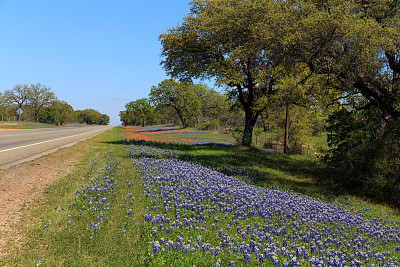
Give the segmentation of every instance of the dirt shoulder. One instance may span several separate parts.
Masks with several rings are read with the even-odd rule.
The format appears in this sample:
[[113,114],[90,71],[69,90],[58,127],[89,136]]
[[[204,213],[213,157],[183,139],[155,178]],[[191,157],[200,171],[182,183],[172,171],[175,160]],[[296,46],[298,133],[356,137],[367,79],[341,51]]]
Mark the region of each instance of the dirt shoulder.
[[0,169],[0,258],[5,255],[4,246],[8,243],[7,247],[19,247],[23,242],[24,234],[18,231],[16,225],[24,214],[23,207],[32,203],[34,199],[41,197],[46,187],[51,184],[72,172],[76,169],[79,163],[78,158],[89,149],[87,142],[81,142],[71,147],[63,148],[53,153],[23,164],[7,169]]

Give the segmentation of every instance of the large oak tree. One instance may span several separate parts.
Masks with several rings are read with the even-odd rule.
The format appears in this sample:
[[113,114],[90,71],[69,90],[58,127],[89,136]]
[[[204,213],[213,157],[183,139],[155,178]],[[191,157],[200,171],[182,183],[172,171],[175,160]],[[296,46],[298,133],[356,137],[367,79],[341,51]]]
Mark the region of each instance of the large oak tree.
[[252,141],[252,132],[258,117],[265,108],[266,98],[273,93],[276,88],[276,82],[281,73],[276,70],[277,63],[264,43],[260,43],[258,26],[260,21],[271,22],[275,7],[274,1],[194,0],[191,4],[191,11],[180,25],[160,35],[162,46],[162,66],[170,76],[184,80],[191,79],[215,79],[218,85],[226,86],[232,99],[240,102],[245,112],[245,124],[242,141],[242,145],[250,146]]
[[12,104],[14,103],[17,105],[18,109],[23,107],[22,106],[26,104],[29,98],[29,89],[27,85],[17,85],[11,90],[6,90],[3,94],[3,98],[4,102],[8,104]]
[[28,89],[28,96],[29,102],[34,108],[34,113],[35,121],[38,122],[39,118],[39,113],[42,108],[47,106],[51,104],[52,102],[56,100],[55,94],[51,91],[51,88],[46,86],[39,83],[35,84],[31,84],[29,88]]
[[125,106],[126,110],[125,111],[121,113],[121,122],[122,120],[124,125],[140,125],[144,127],[144,126],[149,125],[153,122],[154,118],[154,109],[152,105],[150,103],[149,99],[145,98],[143,98],[127,103]]

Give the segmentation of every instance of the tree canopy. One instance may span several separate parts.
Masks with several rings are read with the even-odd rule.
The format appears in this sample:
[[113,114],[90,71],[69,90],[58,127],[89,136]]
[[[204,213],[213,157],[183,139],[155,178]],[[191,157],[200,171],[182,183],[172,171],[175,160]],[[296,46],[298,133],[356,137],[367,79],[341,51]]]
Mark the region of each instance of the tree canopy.
[[188,127],[189,125],[193,123],[193,119],[200,114],[201,102],[198,93],[199,93],[199,89],[203,87],[203,85],[195,84],[188,82],[178,82],[171,79],[168,79],[163,81],[156,86],[152,86],[150,94],[150,100],[155,106],[160,105],[170,107],[174,109],[179,117],[181,121],[184,128]]
[[18,108],[20,108],[28,101],[29,97],[29,89],[27,85],[17,85],[11,90],[6,90],[3,95],[4,102],[10,104],[14,103],[16,104]]
[[50,90],[52,89],[48,87],[39,83],[35,84],[31,84],[28,88],[28,98],[29,102],[34,108],[34,112],[35,122],[39,121],[39,113],[42,108],[48,106],[51,102],[56,100],[55,94]]
[[59,112],[60,116],[60,124],[62,125],[68,123],[75,122],[76,120],[75,114],[74,110],[71,105],[70,105],[65,101],[56,100],[52,102],[51,103],[50,107],[52,107],[56,109]]
[[[287,66],[297,62],[305,63],[312,73],[325,75],[342,91],[343,97],[350,97],[360,94],[367,100],[367,106],[377,106],[381,111],[383,120],[397,119],[400,117],[398,102],[400,91],[399,81],[400,69],[400,21],[400,2],[395,0],[373,1],[362,1],[358,0],[344,1],[330,1],[310,0],[293,3],[285,2],[288,7],[281,15],[287,22],[282,38],[276,40],[276,48],[275,54],[283,60]],[[268,42],[267,34],[272,31],[281,32],[282,28],[279,24],[268,25],[268,29],[262,29],[261,32],[265,31],[264,38]]]
[[153,117],[154,115],[154,109],[150,102],[147,98],[143,98],[127,103],[125,106],[126,110],[125,111],[121,111],[120,116],[121,122],[122,120],[123,125],[139,125],[143,126],[143,127],[152,123],[154,119]]
[[242,144],[247,146],[251,145],[253,128],[259,116],[267,106],[268,100],[279,88],[278,84],[283,74],[283,70],[280,66],[280,58],[274,55],[274,41],[277,35],[272,32],[268,34],[263,32],[269,39],[260,38],[260,28],[269,23],[274,23],[277,7],[274,1],[242,1],[224,0],[206,1],[199,0],[191,2],[191,11],[181,24],[159,36],[163,47],[161,55],[163,58],[161,63],[167,73],[174,77],[185,80],[196,78],[214,78],[218,84],[226,87],[231,99],[240,103],[245,113],[245,125],[243,135]]
[[46,107],[41,109],[38,115],[39,122],[44,123],[52,124],[56,125],[60,125],[62,121],[61,116],[59,112],[56,108],[52,107]]
[[324,75],[328,82],[342,93],[342,98],[360,94],[367,100],[367,104],[377,106],[382,112],[383,121],[399,118],[400,112],[398,107],[400,62],[399,53],[399,18],[400,14],[399,1],[394,0],[376,1],[323,1],[319,0],[285,1],[255,0],[245,1],[223,0],[196,0],[191,3],[191,11],[178,26],[160,35],[162,46],[162,65],[169,75],[181,79],[206,78],[215,78],[218,84],[227,86],[232,97],[240,101],[246,115],[246,125],[242,144],[249,144],[249,133],[255,120],[263,109],[266,99],[278,89],[280,77],[289,75],[302,69],[310,73],[307,78],[311,78],[311,74]]
[[77,119],[79,123],[85,123],[89,125],[95,124],[100,125],[105,125],[109,124],[110,120],[109,116],[105,114],[101,114],[99,111],[92,109],[86,109],[84,110],[77,110],[76,113]]

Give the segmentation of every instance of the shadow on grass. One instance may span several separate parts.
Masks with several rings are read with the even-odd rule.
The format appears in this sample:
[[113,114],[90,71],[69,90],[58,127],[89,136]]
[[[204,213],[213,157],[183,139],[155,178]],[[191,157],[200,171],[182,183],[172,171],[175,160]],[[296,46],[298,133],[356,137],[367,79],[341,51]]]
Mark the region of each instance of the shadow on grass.
[[207,145],[164,143],[129,140],[119,140],[105,143],[128,146],[133,145],[146,145],[154,148],[172,150],[178,152],[176,157],[181,160],[198,163],[204,166],[209,167],[231,176],[244,177],[245,181],[261,186],[277,186],[316,197],[322,197],[329,199],[347,193],[343,188],[341,188],[334,183],[334,171],[326,166],[319,160],[305,156],[299,156],[287,155],[278,153],[261,151],[257,149],[226,145],[211,144]]

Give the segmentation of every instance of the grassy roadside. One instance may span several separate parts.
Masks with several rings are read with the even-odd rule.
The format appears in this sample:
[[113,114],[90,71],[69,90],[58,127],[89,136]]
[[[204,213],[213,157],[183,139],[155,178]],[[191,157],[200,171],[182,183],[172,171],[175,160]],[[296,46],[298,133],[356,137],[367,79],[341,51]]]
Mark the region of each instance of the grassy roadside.
[[51,128],[70,127],[77,127],[82,126],[84,125],[72,123],[74,124],[60,125],[58,126],[51,124],[36,122],[12,122],[0,121],[0,129],[5,129],[3,130],[12,129],[27,129],[46,128]]
[[37,123],[29,122],[0,122],[0,129],[24,129],[43,128],[53,128],[58,126],[42,123],[35,122]]
[[[133,191],[138,194],[135,200],[132,217],[136,217],[139,224],[142,217],[141,211],[139,184],[132,165],[126,157],[121,146],[105,143],[114,139],[118,129],[113,129],[86,141],[88,149],[79,160],[81,163],[75,172],[61,179],[47,188],[43,197],[30,205],[24,208],[24,217],[18,225],[27,233],[26,242],[22,248],[15,250],[0,261],[1,266],[33,266],[37,265],[50,266],[126,266],[139,265],[142,244],[140,236],[144,233],[140,225],[135,232],[128,235],[121,234],[126,223],[125,213],[117,203],[123,203],[125,197],[121,192],[126,191],[128,184],[124,181],[129,180],[133,182]],[[97,223],[96,218],[85,213],[73,205],[76,197],[76,191],[86,184],[89,176],[95,176],[104,171],[106,163],[115,160],[125,167],[122,172],[113,174],[118,182],[116,197],[110,196],[112,204],[106,214],[113,214],[105,217],[99,230],[94,232],[90,230],[91,223]]]
[[[198,240],[199,232],[202,236],[204,245],[209,241],[214,252],[225,248],[218,243],[223,241],[214,228],[221,227],[230,238],[235,237],[238,241],[243,237],[235,233],[238,225],[244,230],[256,224],[264,224],[263,220],[247,218],[243,221],[239,218],[233,218],[233,214],[211,213],[205,220],[206,226],[198,225],[199,229],[192,228],[186,232],[176,225],[172,236],[160,231],[154,236],[154,227],[159,225],[144,219],[152,212],[154,219],[163,217],[163,209],[158,210],[163,201],[154,198],[150,190],[145,195],[142,185],[143,181],[137,176],[136,167],[132,163],[137,158],[127,158],[131,147],[141,148],[142,142],[126,142],[115,136],[122,130],[116,128],[86,141],[88,149],[79,160],[80,164],[76,171],[60,180],[47,188],[43,197],[25,208],[25,216],[18,225],[28,233],[25,245],[21,248],[14,251],[4,259],[0,259],[0,266],[132,266],[173,264],[173,266],[209,266],[216,263],[221,258],[223,263],[229,263],[232,259],[236,261],[236,266],[259,266],[253,257],[252,265],[237,259],[236,253],[212,255],[207,252],[187,255],[182,252],[152,255],[156,245],[162,236],[166,243],[170,237],[175,242],[183,235],[183,249],[191,243],[201,245]],[[399,212],[388,207],[364,202],[346,195],[345,191],[337,188],[331,178],[332,173],[314,159],[300,156],[290,156],[251,149],[228,146],[212,146],[147,142],[145,146],[155,148],[158,152],[175,151],[178,159],[200,164],[230,175],[245,177],[248,183],[263,187],[270,187],[274,185],[317,198],[323,198],[332,203],[339,199],[349,211],[370,213],[373,218],[381,214],[390,214],[386,219],[391,221],[400,220]],[[193,219],[191,212],[186,212],[180,207],[182,214],[178,213],[175,206],[171,214],[171,230],[173,218]],[[274,224],[286,222],[286,217],[277,216],[268,223]],[[243,239],[245,251],[251,234],[246,233],[248,240]],[[230,230],[225,230],[232,222],[239,223]],[[154,154],[154,159],[162,159],[167,156]],[[212,201],[205,203],[206,209],[211,208]],[[282,246],[284,239],[280,236],[278,240]],[[288,233],[295,234],[290,228],[288,223]],[[156,187],[157,194],[161,187]],[[203,228],[209,233],[202,232]],[[149,241],[154,241],[152,246]]]

